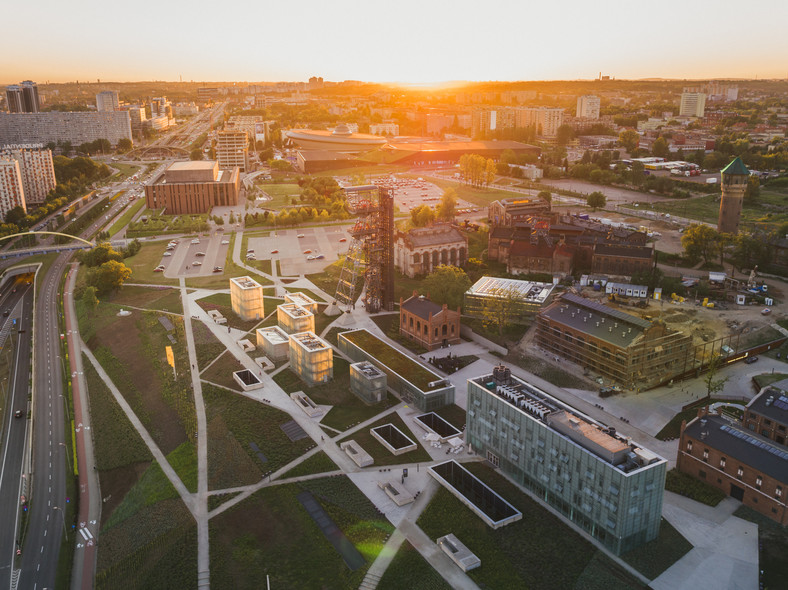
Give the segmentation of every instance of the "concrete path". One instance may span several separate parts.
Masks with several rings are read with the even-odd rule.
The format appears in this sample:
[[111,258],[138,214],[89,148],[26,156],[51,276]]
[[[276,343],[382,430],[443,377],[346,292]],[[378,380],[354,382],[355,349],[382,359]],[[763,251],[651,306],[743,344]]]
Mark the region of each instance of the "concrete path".
[[663,515],[694,547],[681,559],[652,582],[650,587],[656,590],[698,590],[702,589],[727,590],[754,589],[758,587],[758,526],[732,515],[740,503],[728,497],[716,507],[709,507],[671,492],[665,492],[665,501],[663,505]]

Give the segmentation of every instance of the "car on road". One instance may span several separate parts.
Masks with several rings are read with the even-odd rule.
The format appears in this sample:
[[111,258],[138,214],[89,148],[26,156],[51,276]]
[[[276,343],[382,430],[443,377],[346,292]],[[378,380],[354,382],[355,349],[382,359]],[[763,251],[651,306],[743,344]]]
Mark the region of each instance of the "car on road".
[[14,417],[16,418],[20,418],[23,416],[23,412],[20,410],[16,410],[14,413]]
[[319,254],[315,256],[315,259],[324,259],[324,255],[320,254]]
[[306,236],[303,234],[298,234],[297,237],[299,238],[303,238]]
[[194,255],[200,257],[204,257],[206,254],[203,252],[198,252]]
[[165,251],[163,254],[163,256],[167,257],[172,256],[172,252],[168,251]]
[[271,250],[270,254],[278,254],[279,252],[279,250],[277,249]]
[[307,255],[307,260],[309,260],[310,261],[315,259],[317,257],[313,255],[309,255],[308,257]]
[[311,249],[304,250],[303,254],[311,254]]
[[221,243],[221,245],[229,245],[229,240],[222,240]]
[[750,356],[745,359],[745,364],[752,364],[758,361],[760,357],[756,356]]
[[345,237],[339,239],[339,242],[342,243],[347,241],[347,238],[343,238]]
[[157,266],[154,270],[154,272],[163,272],[165,268],[163,265],[159,265],[161,266]]
[[213,272],[221,272],[223,271],[223,267],[217,266],[215,266],[213,270]]
[[203,264],[199,261],[196,261],[192,263],[192,266],[200,266]]
[[200,240],[196,238],[192,240],[191,239],[191,244],[200,244]]
[[10,313],[10,309],[6,309],[3,313],[4,318],[5,317],[8,317]]

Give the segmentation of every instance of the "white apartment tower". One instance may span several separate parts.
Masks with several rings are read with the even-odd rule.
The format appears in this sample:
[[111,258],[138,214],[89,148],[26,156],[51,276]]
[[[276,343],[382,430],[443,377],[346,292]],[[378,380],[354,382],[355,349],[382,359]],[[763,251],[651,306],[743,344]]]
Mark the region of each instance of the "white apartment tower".
[[110,112],[119,110],[119,96],[117,91],[107,90],[109,91],[102,91],[96,95],[96,103],[97,111],[102,112]]
[[563,117],[564,111],[560,108],[536,107],[518,107],[516,110],[516,116],[515,127],[520,128],[535,127],[537,135],[545,137],[556,137],[558,128],[563,124]]
[[246,131],[218,131],[216,154],[220,169],[232,169],[237,166],[241,172],[249,172],[249,160],[248,151],[249,141]]
[[599,119],[600,113],[600,99],[598,96],[590,95],[585,95],[578,97],[577,102],[576,117],[581,118],[579,117],[590,119]]
[[18,162],[13,159],[0,157],[0,215],[4,219],[9,211],[15,207],[20,206],[26,211],[22,179]]
[[56,186],[56,181],[51,150],[43,148],[40,144],[29,146],[17,146],[7,148],[0,153],[0,157],[15,160],[18,164],[19,170],[21,175],[23,191],[23,199],[26,204],[43,204],[47,196]]
[[681,96],[680,111],[680,116],[694,117],[701,118],[704,116],[706,98],[706,94],[698,92],[683,92]]

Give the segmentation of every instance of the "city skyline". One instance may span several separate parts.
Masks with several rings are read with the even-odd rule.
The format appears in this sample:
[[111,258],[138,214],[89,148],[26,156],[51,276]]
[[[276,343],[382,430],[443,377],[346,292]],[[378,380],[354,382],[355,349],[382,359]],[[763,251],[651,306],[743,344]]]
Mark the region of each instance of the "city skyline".
[[[128,11],[117,5],[103,5],[97,11],[85,0],[66,5],[44,0],[34,5],[20,5],[10,17],[0,50],[19,59],[4,65],[0,83],[10,84],[27,79],[55,82],[79,80],[136,81],[146,80],[241,81],[305,80],[313,75],[336,81],[355,79],[372,82],[434,83],[452,80],[554,80],[593,79],[600,73],[620,79],[788,78],[788,67],[779,59],[788,53],[788,43],[779,24],[788,20],[788,6],[772,0],[757,0],[748,5],[750,16],[769,15],[754,26],[742,27],[742,7],[733,1],[684,3],[673,0],[662,3],[658,13],[643,5],[617,6],[606,11],[590,4],[570,1],[540,5],[522,4],[501,0],[486,4],[483,9],[465,0],[448,5],[405,1],[394,12],[375,5],[342,0],[326,5],[308,0],[296,14],[287,5],[272,5],[257,13],[239,2],[224,3],[221,16],[210,3],[188,3],[178,0],[161,7],[155,15],[142,11]],[[36,22],[36,37],[46,43],[29,43],[29,22]],[[79,14],[79,23],[67,28],[62,23],[73,22],[75,7]]]

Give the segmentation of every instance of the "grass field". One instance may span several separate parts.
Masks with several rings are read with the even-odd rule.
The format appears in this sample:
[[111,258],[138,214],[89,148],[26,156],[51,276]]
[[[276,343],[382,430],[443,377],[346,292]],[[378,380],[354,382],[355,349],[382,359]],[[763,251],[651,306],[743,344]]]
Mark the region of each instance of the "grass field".
[[320,451],[305,460],[282,475],[280,479],[285,479],[314,474],[335,471],[339,468],[333,461],[324,451]]
[[197,358],[197,367],[202,370],[211,362],[226,350],[225,346],[216,338],[206,324],[201,321],[196,320],[192,320],[192,330],[194,338]]
[[517,366],[559,387],[592,390],[594,386],[587,381],[544,360],[534,356],[515,352],[500,356],[502,360]]
[[178,289],[147,287],[140,287],[133,285],[123,286],[119,291],[114,293],[107,298],[107,302],[113,303],[119,305],[126,305],[146,309],[166,311],[179,314],[183,314],[180,290]]
[[[482,588],[527,588],[531,590],[553,590],[558,588],[592,590],[608,588],[645,590],[644,586],[597,550],[594,546],[572,530],[558,518],[537,504],[492,469],[481,463],[468,463],[466,467],[524,514],[522,519],[497,530],[492,530],[464,504],[442,487],[418,520],[417,524],[432,540],[452,532],[481,559],[483,566],[467,574]],[[483,567],[492,563],[495,567]]]
[[139,166],[133,165],[117,162],[112,162],[110,167],[117,169],[118,171],[110,177],[109,181],[113,182],[117,182],[124,178],[130,177],[134,174],[139,170]]
[[334,375],[333,380],[327,383],[310,387],[288,368],[279,373],[274,377],[274,381],[286,392],[302,391],[307,395],[317,404],[333,405],[332,408],[320,422],[324,425],[342,431],[371,418],[377,414],[394,405],[398,402],[391,394],[387,394],[386,400],[378,404],[368,405],[350,391],[349,363],[342,358],[334,356]]
[[[289,414],[262,403],[226,391],[204,383],[203,392],[207,410],[206,417],[210,423],[218,416],[222,418],[228,431],[235,439],[254,464],[263,474],[277,470],[315,446],[313,441],[309,437],[293,442],[285,434],[279,426],[292,420]],[[267,461],[261,462],[255,451],[250,447],[250,443],[256,443]],[[214,465],[215,469],[234,469],[233,463],[222,465]]]
[[400,547],[391,563],[384,573],[377,586],[378,590],[400,590],[404,588],[411,590],[451,590],[451,586],[440,576],[412,545],[406,540]]
[[126,208],[124,212],[113,224],[107,231],[109,232],[110,236],[113,236],[125,227],[132,219],[145,205],[145,199],[140,198],[130,206]]
[[688,497],[696,501],[714,507],[727,496],[724,492],[712,486],[674,468],[667,472],[665,487],[666,490]]
[[269,209],[280,209],[291,205],[291,199],[299,197],[302,189],[295,183],[261,183],[255,183],[255,186],[265,192],[271,197],[271,201],[266,201],[263,206]]
[[125,265],[132,269],[132,274],[128,282],[137,283],[147,283],[169,285],[178,285],[177,279],[169,279],[164,277],[164,273],[156,273],[152,270],[161,263],[162,256],[168,244],[164,242],[159,243],[149,243],[143,244],[139,252],[134,256],[124,260]]
[[[210,520],[211,556],[211,586],[217,588],[234,588],[238,590],[258,590],[268,574],[272,588],[291,588],[325,590],[357,588],[362,580],[368,567],[377,556],[393,528],[357,488],[344,476],[264,488],[237,505]],[[366,560],[366,565],[352,572],[297,499],[297,495],[304,489],[311,491],[336,525]]]
[[254,328],[262,320],[242,320],[232,309],[231,298],[229,294],[223,293],[217,293],[197,300],[197,304],[206,311],[215,310],[219,311],[227,320],[227,326],[248,332]]
[[229,351],[225,351],[202,372],[201,378],[209,382],[217,384],[235,391],[240,392],[241,388],[232,376],[232,372],[240,370],[244,367],[241,364]]
[[[381,466],[420,462],[428,462],[432,460],[431,455],[418,443],[419,437],[412,432],[396,412],[391,412],[369,426],[344,438],[339,442],[353,439],[374,459],[374,464]],[[394,455],[370,434],[370,429],[391,423],[413,441],[417,443],[416,449],[400,455]]]

